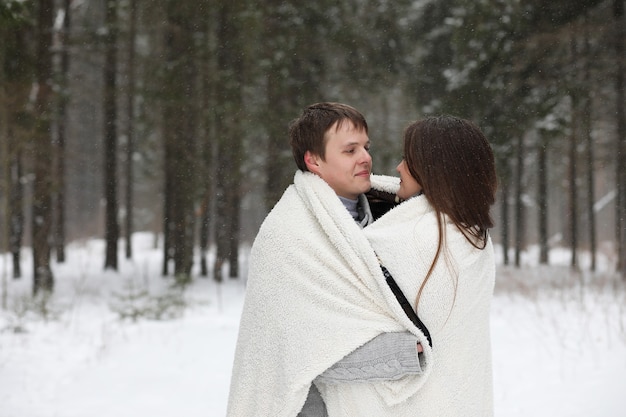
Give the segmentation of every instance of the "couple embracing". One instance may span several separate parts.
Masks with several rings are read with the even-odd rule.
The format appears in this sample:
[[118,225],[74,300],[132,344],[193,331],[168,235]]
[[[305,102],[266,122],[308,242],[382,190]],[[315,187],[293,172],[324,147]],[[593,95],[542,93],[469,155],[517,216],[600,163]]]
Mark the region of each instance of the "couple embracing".
[[493,153],[485,136],[473,122],[451,116],[430,117],[411,123],[404,131],[403,157],[397,168],[401,178],[373,175],[367,121],[356,109],[341,103],[317,103],[306,108],[290,125],[289,136],[297,170],[292,183],[264,221],[251,249],[248,282],[232,374],[228,406],[228,417],[393,416],[493,416],[493,398],[489,319],[495,276],[494,254],[488,231],[494,225],[489,211],[494,202],[497,183]]

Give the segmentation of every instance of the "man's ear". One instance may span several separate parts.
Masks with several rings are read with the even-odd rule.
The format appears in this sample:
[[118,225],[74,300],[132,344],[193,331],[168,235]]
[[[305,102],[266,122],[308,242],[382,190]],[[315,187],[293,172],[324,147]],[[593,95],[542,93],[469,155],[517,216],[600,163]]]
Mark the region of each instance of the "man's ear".
[[314,154],[310,151],[306,151],[305,155],[304,156],[304,161],[309,171],[319,175],[319,156],[318,156]]

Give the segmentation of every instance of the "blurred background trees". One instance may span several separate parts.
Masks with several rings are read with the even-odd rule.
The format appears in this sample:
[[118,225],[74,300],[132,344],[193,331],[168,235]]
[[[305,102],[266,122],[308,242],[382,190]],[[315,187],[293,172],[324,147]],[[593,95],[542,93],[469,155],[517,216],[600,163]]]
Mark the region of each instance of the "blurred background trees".
[[496,152],[500,185],[494,239],[501,246],[503,263],[523,264],[521,253],[530,245],[537,245],[540,262],[549,264],[551,248],[571,248],[571,266],[580,269],[579,250],[591,254],[590,269],[596,269],[596,255],[600,250],[623,277],[626,269],[626,124],[624,110],[624,0],[553,1],[483,0],[318,1],[182,0],[3,0],[0,4],[0,246],[14,258],[13,277],[20,277],[20,248],[33,248],[34,291],[53,289],[52,251],[62,263],[65,242],[100,236],[107,242],[106,268],[117,269],[118,243],[132,258],[132,231],[154,231],[163,250],[163,274],[189,280],[196,262],[199,275],[221,280],[224,273],[239,277],[239,247],[250,244],[262,220],[291,181],[295,169],[286,135],[289,122],[308,104],[319,101],[342,101],[359,108],[368,120],[376,173],[392,174],[401,154],[401,131],[410,121],[429,114],[448,113],[474,120],[485,131]]

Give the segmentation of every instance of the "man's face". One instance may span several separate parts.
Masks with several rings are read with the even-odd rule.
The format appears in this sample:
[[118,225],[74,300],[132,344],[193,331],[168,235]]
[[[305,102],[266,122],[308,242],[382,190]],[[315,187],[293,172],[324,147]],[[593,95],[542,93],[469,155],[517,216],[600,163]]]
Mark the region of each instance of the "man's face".
[[372,159],[369,153],[370,142],[365,130],[358,131],[351,122],[344,122],[339,129],[336,129],[337,124],[333,125],[326,133],[325,161],[319,156],[307,152],[305,156],[309,170],[315,173],[325,180],[338,196],[354,200],[358,198],[358,195],[368,191],[371,187],[370,177],[372,165]]

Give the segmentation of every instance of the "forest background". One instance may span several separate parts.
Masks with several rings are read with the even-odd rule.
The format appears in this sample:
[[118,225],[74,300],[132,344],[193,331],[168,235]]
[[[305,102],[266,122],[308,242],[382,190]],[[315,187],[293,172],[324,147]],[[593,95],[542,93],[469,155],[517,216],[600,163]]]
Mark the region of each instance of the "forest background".
[[[401,155],[401,134],[408,122],[429,114],[448,113],[474,120],[486,133],[497,157],[499,187],[494,240],[500,245],[503,263],[522,266],[521,252],[530,245],[537,245],[538,263],[550,264],[550,251],[560,246],[571,250],[570,266],[579,271],[581,250],[591,255],[583,267],[596,270],[598,253],[610,264],[608,270],[626,276],[626,126],[624,86],[624,0],[404,0],[290,1],[212,0],[0,0],[0,251],[12,256],[11,276],[19,279],[22,247],[32,246],[33,293],[54,291],[53,261],[63,263],[67,242],[102,236],[106,243],[103,268],[117,270],[119,256],[133,257],[132,232],[152,231],[163,249],[162,273],[187,283],[195,261],[200,275],[220,280],[240,275],[239,247],[252,241],[260,223],[292,179],[295,169],[287,139],[287,125],[308,104],[320,101],[346,101],[363,112],[369,122],[375,173],[392,175]],[[5,269],[3,273],[3,306],[7,298]]]

